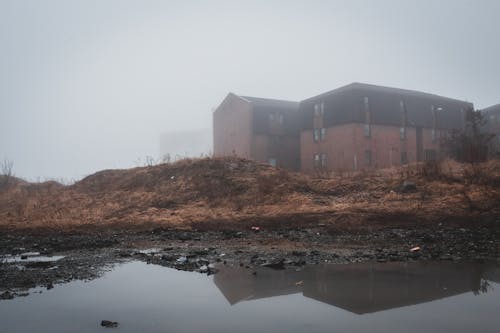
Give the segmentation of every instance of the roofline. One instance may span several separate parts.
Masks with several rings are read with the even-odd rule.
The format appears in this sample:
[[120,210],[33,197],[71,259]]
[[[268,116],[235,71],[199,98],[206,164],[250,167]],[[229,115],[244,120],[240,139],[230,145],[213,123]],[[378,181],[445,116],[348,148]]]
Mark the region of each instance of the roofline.
[[500,103],[498,104],[497,104],[481,109],[481,111],[486,112],[491,112],[500,111]]
[[357,82],[354,82],[349,84],[321,94],[306,99],[300,102],[304,102],[315,99],[331,95],[332,94],[339,93],[348,90],[354,90],[357,88],[379,88],[393,90],[394,92],[398,92],[402,94],[416,94],[430,97],[439,98],[451,101],[469,104],[473,106],[472,102],[447,97],[435,94],[428,93],[415,90],[404,89],[378,85],[369,84]]
[[252,101],[247,99],[248,98],[253,98],[268,101],[276,102],[293,103],[299,104],[301,102],[295,101],[286,100],[278,99],[267,98],[251,96],[246,96],[236,95],[239,97],[244,100],[250,102],[248,103],[253,103]]

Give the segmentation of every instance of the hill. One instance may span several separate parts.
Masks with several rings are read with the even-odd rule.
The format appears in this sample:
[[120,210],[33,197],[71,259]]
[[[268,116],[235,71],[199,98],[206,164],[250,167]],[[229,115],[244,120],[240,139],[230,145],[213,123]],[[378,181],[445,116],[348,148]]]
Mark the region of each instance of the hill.
[[[239,158],[219,158],[187,159],[173,163],[122,170],[103,170],[70,185],[62,185],[55,182],[29,183],[19,180],[0,191],[0,228],[6,229],[43,228],[58,229],[89,228],[137,228],[164,227],[184,229],[246,228],[252,225],[280,227],[295,227],[311,223],[323,223],[335,228],[375,227],[388,224],[399,225],[430,223],[470,223],[493,220],[500,215],[500,164],[497,160],[481,166],[481,172],[472,176],[461,166],[455,165],[445,172],[442,166],[437,169],[426,166],[417,166],[344,176],[312,177],[275,168]],[[401,186],[405,180],[410,180],[409,187]]]

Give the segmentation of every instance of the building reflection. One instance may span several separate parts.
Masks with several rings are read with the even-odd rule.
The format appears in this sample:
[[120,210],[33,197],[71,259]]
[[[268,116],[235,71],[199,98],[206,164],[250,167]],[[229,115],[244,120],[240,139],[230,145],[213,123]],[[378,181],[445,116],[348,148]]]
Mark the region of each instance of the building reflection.
[[249,269],[225,267],[214,277],[214,282],[231,305],[244,301],[290,294],[301,293],[305,296],[357,314],[365,314],[432,301],[469,292],[478,293],[487,292],[490,285],[488,281],[500,283],[500,269],[492,265],[467,263],[439,262],[418,262],[414,263],[369,263],[338,265],[328,265],[310,266],[300,271],[278,270],[263,268],[257,270],[255,276]]

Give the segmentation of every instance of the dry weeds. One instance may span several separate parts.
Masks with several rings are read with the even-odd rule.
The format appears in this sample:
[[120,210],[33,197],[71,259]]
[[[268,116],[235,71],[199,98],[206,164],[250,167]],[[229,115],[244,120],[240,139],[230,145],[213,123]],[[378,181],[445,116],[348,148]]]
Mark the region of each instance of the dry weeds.
[[[40,228],[107,227],[134,228],[149,226],[184,228],[239,228],[257,224],[276,227],[323,223],[338,227],[375,226],[390,223],[398,225],[436,222],[494,220],[500,214],[500,161],[492,161],[475,167],[474,173],[466,173],[467,167],[450,161],[435,165],[419,165],[353,174],[349,176],[331,176],[318,178],[290,172],[242,159],[232,157],[182,160],[174,163],[123,170],[104,170],[71,185],[62,185],[55,182],[27,183],[19,180],[7,189],[0,191],[0,228]],[[416,184],[418,190],[407,193],[396,191],[404,180],[410,180]]]

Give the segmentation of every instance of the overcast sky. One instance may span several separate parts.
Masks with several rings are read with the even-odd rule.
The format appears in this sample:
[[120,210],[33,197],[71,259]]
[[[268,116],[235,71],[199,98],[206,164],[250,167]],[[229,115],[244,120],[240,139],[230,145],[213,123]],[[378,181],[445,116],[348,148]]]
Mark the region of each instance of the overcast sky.
[[101,169],[130,167],[148,155],[159,157],[160,133],[211,127],[211,112],[229,92],[247,95],[298,101],[355,81],[419,90],[474,102],[477,109],[500,102],[500,0],[331,1],[271,1],[228,1],[66,0],[0,0],[0,159],[13,160],[16,175],[30,179],[58,178],[77,179]]

